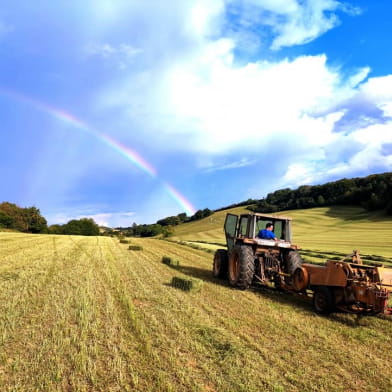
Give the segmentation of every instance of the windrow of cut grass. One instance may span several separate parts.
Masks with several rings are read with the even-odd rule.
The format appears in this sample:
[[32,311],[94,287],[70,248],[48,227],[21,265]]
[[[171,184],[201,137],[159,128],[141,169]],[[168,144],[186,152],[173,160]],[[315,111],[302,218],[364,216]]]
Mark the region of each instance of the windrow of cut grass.
[[[283,293],[258,289],[243,291],[232,289],[225,282],[213,279],[211,275],[212,254],[165,241],[133,239],[132,243],[143,247],[143,251],[128,250],[128,246],[108,237],[47,236],[0,233],[0,391],[271,391],[391,391],[392,385],[390,376],[391,320],[377,317],[358,319],[354,315],[334,314],[327,318],[316,316],[308,303]],[[170,286],[174,276],[203,280],[203,284],[199,292],[182,291]],[[173,269],[162,263],[164,255],[180,261],[178,268]]]
[[[359,207],[351,207],[338,206],[300,210],[284,211],[279,214],[293,218],[293,242],[297,244],[302,248],[328,254],[330,252],[339,252],[346,255],[357,249],[362,253],[369,255],[378,255],[392,259],[392,217],[379,212],[369,212]],[[212,244],[218,243],[225,247],[225,240],[223,228],[224,220],[227,212],[238,214],[250,212],[242,208],[220,211],[202,220],[185,224],[175,227],[173,240],[205,242]]]

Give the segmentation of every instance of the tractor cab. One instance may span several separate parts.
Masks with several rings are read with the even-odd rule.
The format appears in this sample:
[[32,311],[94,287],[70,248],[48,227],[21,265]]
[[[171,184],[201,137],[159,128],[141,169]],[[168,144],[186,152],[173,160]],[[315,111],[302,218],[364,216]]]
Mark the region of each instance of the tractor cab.
[[[238,242],[253,243],[259,245],[284,247],[286,248],[291,247],[291,240],[292,236],[291,231],[291,218],[266,214],[253,213],[251,214],[242,214],[239,216],[232,214],[227,214],[224,227],[228,251],[230,252]],[[258,237],[260,230],[265,229],[268,223],[272,223],[274,227],[273,231],[278,241],[267,239],[262,239]]]

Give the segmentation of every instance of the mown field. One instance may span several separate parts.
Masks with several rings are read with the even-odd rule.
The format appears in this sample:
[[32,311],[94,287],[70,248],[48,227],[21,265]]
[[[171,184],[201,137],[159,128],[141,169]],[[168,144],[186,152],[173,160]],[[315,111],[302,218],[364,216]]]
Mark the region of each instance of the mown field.
[[[392,217],[384,215],[379,212],[370,212],[358,207],[345,207],[339,206],[299,210],[285,211],[280,214],[292,218],[293,242],[301,247],[303,257],[306,261],[317,262],[323,262],[328,258],[349,255],[355,248],[366,256],[379,256],[379,260],[375,257],[375,261],[383,262],[387,266],[392,266]],[[205,219],[181,225],[175,228],[175,233],[171,239],[175,241],[185,241],[214,250],[225,245],[223,226],[227,211],[220,211]],[[241,207],[228,211],[235,214],[248,213],[246,209]]]
[[[328,317],[314,315],[310,304],[289,295],[265,289],[242,291],[231,289],[225,282],[211,279],[211,253],[155,239],[132,240],[133,244],[144,246],[142,251],[130,251],[127,244],[120,244],[116,238],[65,236],[29,235],[0,232],[0,391],[273,391],[391,391],[391,319],[386,317],[364,317],[335,313]],[[173,276],[198,278],[204,281],[202,290],[194,293],[182,291],[169,285]],[[181,266],[176,270],[161,263],[162,255],[180,260]]]

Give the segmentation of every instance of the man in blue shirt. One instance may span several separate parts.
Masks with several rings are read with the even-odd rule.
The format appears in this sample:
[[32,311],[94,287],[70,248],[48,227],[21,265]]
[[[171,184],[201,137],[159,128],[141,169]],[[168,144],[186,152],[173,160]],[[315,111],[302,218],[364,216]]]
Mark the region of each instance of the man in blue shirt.
[[257,236],[262,239],[270,239],[277,240],[277,239],[273,231],[273,224],[271,223],[267,223],[265,229],[260,230]]

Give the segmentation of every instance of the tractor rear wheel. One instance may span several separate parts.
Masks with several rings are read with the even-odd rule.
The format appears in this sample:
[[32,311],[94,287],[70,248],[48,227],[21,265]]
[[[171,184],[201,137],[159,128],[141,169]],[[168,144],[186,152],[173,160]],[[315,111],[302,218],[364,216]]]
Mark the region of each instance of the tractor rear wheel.
[[295,274],[294,273],[297,268],[301,268],[303,261],[298,251],[292,250],[287,253],[286,259],[287,263],[287,273],[291,274]]
[[227,250],[223,249],[219,249],[215,252],[214,256],[213,267],[213,276],[216,278],[225,278],[227,277],[228,267],[228,254]]
[[319,286],[314,289],[313,300],[313,305],[316,313],[321,314],[329,314],[334,310],[335,306],[334,295],[330,288],[323,286]]
[[298,251],[294,250],[290,250],[286,255],[285,259],[286,263],[286,271],[283,271],[289,274],[291,276],[285,276],[284,280],[287,285],[292,286],[293,286],[293,277],[294,273],[297,269],[302,267],[302,263],[303,263],[302,259]]
[[230,255],[229,259],[228,272],[229,282],[231,286],[237,287],[241,289],[247,289],[251,284],[253,280],[255,269],[255,259],[252,247],[245,245],[239,245],[234,248]]

